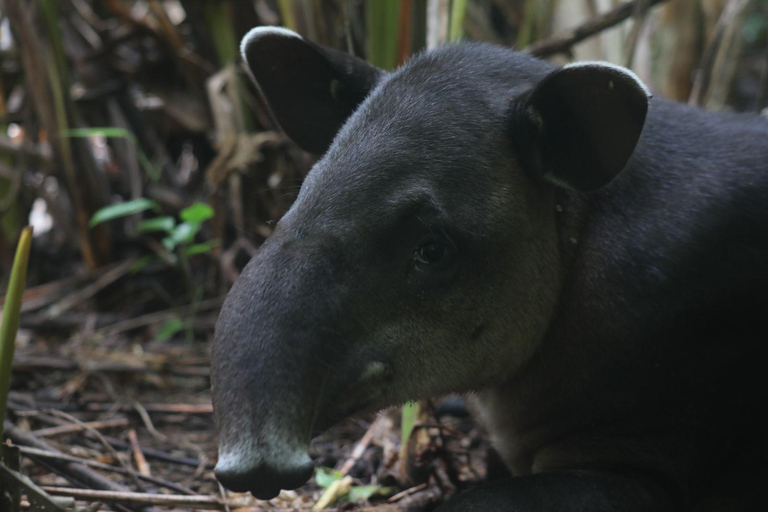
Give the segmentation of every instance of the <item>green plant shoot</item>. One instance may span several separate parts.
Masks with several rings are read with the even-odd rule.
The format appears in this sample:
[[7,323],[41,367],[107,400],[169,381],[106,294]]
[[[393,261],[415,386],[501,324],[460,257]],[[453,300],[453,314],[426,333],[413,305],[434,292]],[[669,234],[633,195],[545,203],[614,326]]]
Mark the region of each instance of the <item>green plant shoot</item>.
[[23,293],[25,284],[32,238],[32,227],[27,227],[22,230],[11,273],[0,325],[0,425],[1,427],[6,415],[7,400],[10,388],[10,380],[12,368],[12,364],[15,348],[15,340],[18,327]]

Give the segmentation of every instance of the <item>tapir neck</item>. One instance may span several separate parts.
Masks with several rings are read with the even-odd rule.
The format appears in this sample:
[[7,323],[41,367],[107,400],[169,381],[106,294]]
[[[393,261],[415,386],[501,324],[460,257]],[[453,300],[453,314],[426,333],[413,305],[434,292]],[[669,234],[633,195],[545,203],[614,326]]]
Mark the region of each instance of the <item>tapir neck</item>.
[[[729,424],[758,425],[742,415],[751,409],[740,396],[727,395],[720,383],[729,381],[730,389],[765,389],[768,396],[768,380],[761,366],[768,352],[760,338],[768,318],[763,291],[768,288],[768,269],[764,262],[768,241],[762,234],[768,224],[768,207],[753,190],[768,190],[768,121],[755,117],[715,114],[654,98],[640,143],[623,173],[601,191],[586,195],[562,193],[559,226],[566,278],[554,318],[537,352],[520,372],[503,385],[479,394],[489,431],[500,433],[506,444],[497,448],[516,474],[587,464],[599,466],[607,461],[658,473],[679,483],[707,464],[715,449],[734,445],[727,437]],[[637,432],[635,436],[616,438],[614,432]],[[753,366],[746,368],[731,361],[737,357]],[[701,453],[702,460],[693,460],[686,453]],[[686,432],[686,438],[672,437],[671,432]]]
[[567,278],[571,268],[579,253],[579,248],[584,239],[584,232],[594,200],[594,198],[588,194],[560,188],[555,188],[554,193],[555,220],[557,228],[561,282]]

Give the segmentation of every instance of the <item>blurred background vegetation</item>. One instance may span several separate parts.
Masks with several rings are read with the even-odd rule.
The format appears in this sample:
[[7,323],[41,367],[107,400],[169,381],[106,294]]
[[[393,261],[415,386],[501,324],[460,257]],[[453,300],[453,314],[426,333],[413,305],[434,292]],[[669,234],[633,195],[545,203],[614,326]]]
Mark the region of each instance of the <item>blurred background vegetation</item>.
[[[758,112],[768,107],[768,0],[478,0],[0,0],[0,291],[5,287],[13,249],[21,228],[29,222],[36,227],[29,283],[54,283],[26,302],[22,325],[78,330],[89,312],[97,312],[96,325],[107,325],[140,315],[193,303],[194,309],[147,326],[146,337],[196,334],[192,315],[215,314],[221,297],[291,203],[315,157],[302,152],[279,130],[260,95],[245,74],[238,53],[239,39],[254,25],[280,25],[292,28],[311,40],[357,54],[384,68],[394,68],[414,53],[448,41],[479,40],[526,50],[561,63],[576,59],[603,59],[632,68],[659,94],[710,108]],[[573,46],[574,28],[614,12],[627,19]],[[212,321],[200,321],[200,335],[207,338]]]

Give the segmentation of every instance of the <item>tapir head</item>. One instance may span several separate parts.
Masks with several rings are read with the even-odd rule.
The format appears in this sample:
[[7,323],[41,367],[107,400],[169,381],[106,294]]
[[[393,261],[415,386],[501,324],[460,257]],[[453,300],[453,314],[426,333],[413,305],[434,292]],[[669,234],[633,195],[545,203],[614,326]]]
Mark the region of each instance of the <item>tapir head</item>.
[[589,192],[609,183],[628,162],[642,129],[650,97],[640,82],[627,70],[596,63],[560,68],[507,50],[477,43],[448,47],[418,56],[395,72],[386,73],[348,55],[316,45],[285,29],[259,28],[246,35],[242,48],[246,62],[286,133],[305,149],[323,155],[306,178],[296,201],[233,286],[217,322],[213,355],[213,396],[220,432],[220,458],[215,472],[225,486],[265,499],[306,482],[313,471],[307,448],[313,437],[345,417],[425,397],[480,389],[511,378],[531,357],[546,330],[558,298],[562,275],[553,189],[560,187]]

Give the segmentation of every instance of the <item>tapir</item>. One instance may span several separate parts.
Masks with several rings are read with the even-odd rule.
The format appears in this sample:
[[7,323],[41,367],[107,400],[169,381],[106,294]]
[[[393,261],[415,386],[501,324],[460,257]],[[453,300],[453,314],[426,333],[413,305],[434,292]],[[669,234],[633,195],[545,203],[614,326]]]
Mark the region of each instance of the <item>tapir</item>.
[[512,475],[447,501],[443,511],[768,511],[764,490],[768,467],[768,273],[768,121],[760,116],[710,112],[654,96],[631,71],[602,62],[582,62],[559,67],[519,52],[477,42],[449,45],[416,55],[395,71],[384,71],[348,54],[318,45],[285,28],[252,29],[242,42],[243,58],[281,127],[301,148],[321,156],[306,177],[296,200],[229,291],[216,326],[212,358],[212,391],[220,438],[216,475],[226,488],[267,499],[304,484],[314,472],[308,448],[313,437],[345,418],[428,397],[462,392],[475,399],[479,419]]

